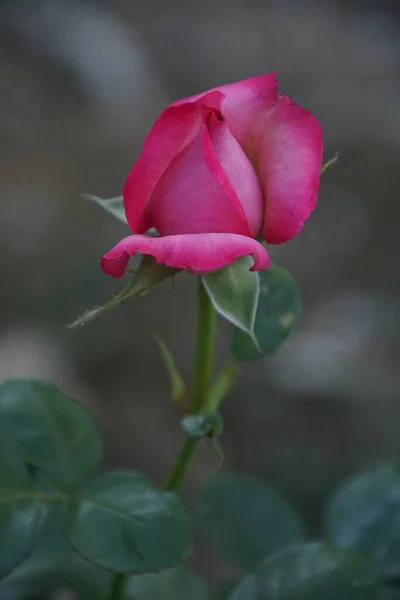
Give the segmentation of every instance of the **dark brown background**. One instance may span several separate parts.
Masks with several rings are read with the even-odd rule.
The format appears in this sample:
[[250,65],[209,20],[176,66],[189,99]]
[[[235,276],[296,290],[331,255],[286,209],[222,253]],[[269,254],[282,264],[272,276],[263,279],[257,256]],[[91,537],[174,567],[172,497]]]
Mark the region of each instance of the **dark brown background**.
[[[262,0],[188,1],[166,1],[3,0],[0,4],[0,376],[32,376],[52,380],[96,413],[106,442],[106,464],[142,469],[161,481],[176,451],[180,433],[178,413],[168,400],[167,380],[152,334],[156,330],[168,341],[186,377],[190,375],[194,330],[194,279],[179,277],[175,293],[168,284],[75,332],[64,327],[89,306],[104,302],[122,286],[99,272],[99,257],[126,233],[123,226],[79,196],[82,190],[106,197],[119,195],[124,180],[156,115],[169,101],[219,84],[275,70],[282,90],[319,117],[325,132],[326,158],[342,149],[341,163],[323,177],[318,208],[295,242],[271,250],[274,260],[291,269],[302,289],[305,315],[297,332],[272,359],[243,367],[238,384],[224,408],[226,467],[256,474],[286,491],[317,532],[320,506],[327,493],[348,473],[399,457],[400,445],[399,298],[400,150],[400,14],[396,2]],[[188,478],[186,490],[189,499],[204,474],[217,466],[218,459],[205,448]],[[223,576],[225,568],[208,552],[200,551],[201,569],[214,579]],[[228,328],[221,323],[219,359],[226,348]]]

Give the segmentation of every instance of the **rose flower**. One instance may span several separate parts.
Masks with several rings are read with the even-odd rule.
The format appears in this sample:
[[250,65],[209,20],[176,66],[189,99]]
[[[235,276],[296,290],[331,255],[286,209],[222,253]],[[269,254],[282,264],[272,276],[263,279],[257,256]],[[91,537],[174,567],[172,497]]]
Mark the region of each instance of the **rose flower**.
[[[217,270],[245,255],[252,255],[255,260],[251,270],[267,269],[270,261],[267,250],[256,238],[275,245],[290,240],[300,231],[316,205],[322,157],[322,132],[317,120],[307,111],[297,106],[286,96],[278,96],[275,75],[269,74],[226,85],[176,102],[165,109],[157,119],[145,141],[141,155],[129,174],[123,189],[125,212],[132,234],[121,241],[102,258],[101,265],[104,272],[115,277],[122,276],[131,256],[140,253],[153,256],[158,263],[200,274]],[[146,235],[150,228],[155,228],[160,236]]]

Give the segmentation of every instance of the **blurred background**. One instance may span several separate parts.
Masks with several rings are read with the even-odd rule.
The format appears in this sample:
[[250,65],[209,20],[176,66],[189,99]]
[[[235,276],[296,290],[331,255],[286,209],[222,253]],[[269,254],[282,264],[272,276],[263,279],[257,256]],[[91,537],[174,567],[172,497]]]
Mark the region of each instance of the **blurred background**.
[[[304,313],[298,330],[271,359],[242,366],[237,386],[224,406],[226,468],[255,475],[279,487],[302,513],[317,535],[323,499],[347,474],[400,457],[400,382],[400,292],[398,263],[400,254],[400,6],[392,0],[187,0],[184,4],[174,0],[0,0],[0,377],[25,376],[49,379],[84,404],[96,415],[106,444],[106,466],[142,469],[161,483],[180,441],[179,412],[169,402],[167,377],[152,333],[158,331],[168,343],[186,377],[190,377],[195,325],[195,279],[179,277],[175,292],[169,282],[76,331],[65,327],[87,308],[106,301],[123,286],[100,273],[99,258],[127,233],[123,225],[80,196],[82,191],[105,197],[119,196],[127,175],[156,116],[169,102],[220,84],[276,70],[281,90],[318,117],[324,130],[326,159],[341,149],[340,163],[322,177],[318,208],[302,232],[291,244],[270,249],[274,261],[290,269],[302,289]],[[184,488],[188,503],[206,474],[218,466],[218,458],[207,446],[201,450]],[[195,568],[212,583],[230,574],[229,568],[206,547],[200,544]],[[218,354],[221,365],[229,340],[229,328],[221,322]]]

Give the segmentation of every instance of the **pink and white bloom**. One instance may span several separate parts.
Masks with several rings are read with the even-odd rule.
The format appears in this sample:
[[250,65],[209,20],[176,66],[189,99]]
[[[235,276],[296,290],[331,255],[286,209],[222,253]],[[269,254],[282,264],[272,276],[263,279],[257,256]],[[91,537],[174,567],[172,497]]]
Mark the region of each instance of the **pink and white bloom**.
[[[103,272],[121,278],[131,256],[137,252],[152,255],[157,261],[171,267],[204,273],[220,269],[243,255],[252,255],[254,259],[253,271],[267,269],[270,263],[267,249],[254,238],[260,236],[268,243],[277,244],[291,240],[300,230],[316,205],[322,158],[322,132],[317,120],[307,111],[297,106],[286,96],[279,96],[274,73],[223,86],[174,103],[165,109],[156,121],[145,141],[141,155],[129,174],[123,190],[124,203],[127,220],[133,234],[122,240],[101,259]],[[156,228],[160,237],[146,236],[150,228]]]

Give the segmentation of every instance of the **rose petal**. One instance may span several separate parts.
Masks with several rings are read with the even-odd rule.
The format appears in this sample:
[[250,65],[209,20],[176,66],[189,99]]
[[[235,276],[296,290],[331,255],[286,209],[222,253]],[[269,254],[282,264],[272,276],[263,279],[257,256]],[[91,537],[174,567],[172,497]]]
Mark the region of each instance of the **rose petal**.
[[267,242],[277,244],[291,240],[300,230],[316,205],[323,151],[322,132],[318,121],[307,111],[298,107],[286,96],[282,96],[274,110],[261,117],[253,131],[253,149],[257,156],[258,168],[266,199],[262,235]]
[[225,120],[221,121],[213,114],[208,122],[207,133],[204,131],[203,142],[207,164],[211,172],[224,190],[226,194],[241,213],[248,224],[251,236],[255,237],[260,231],[263,217],[263,195],[259,179],[250,161],[235,138],[233,137]]
[[[226,122],[220,121],[216,114],[211,114],[203,124],[199,134],[192,143],[174,160],[158,183],[152,195],[148,208],[149,222],[163,235],[173,235],[191,233],[233,233],[251,236],[257,234],[261,228],[263,203],[261,187],[254,169],[238,143],[229,132]],[[253,227],[249,228],[247,214]]]
[[[321,129],[316,119],[308,112],[298,107],[286,96],[278,97],[275,73],[255,77],[231,84],[214,88],[225,95],[221,109],[231,131],[243,148],[260,175],[265,198],[265,209],[262,233],[265,240],[270,243],[280,243],[292,239],[300,230],[316,205],[323,148]],[[202,99],[202,93],[174,104]]]
[[117,278],[123,275],[131,256],[138,252],[153,256],[158,263],[162,263],[174,268],[191,270],[193,272],[202,274],[214,271],[226,266],[242,256],[253,255],[254,259],[254,264],[251,271],[268,269],[270,261],[267,251],[260,243],[253,239],[242,235],[222,233],[207,233],[205,234],[197,234],[175,235],[155,238],[142,235],[135,235],[127,237],[120,242],[101,259],[101,267],[103,272]]
[[203,96],[213,91],[218,91],[223,93],[225,97],[223,101],[221,110],[228,123],[231,132],[245,150],[250,136],[252,127],[259,117],[259,113],[274,107],[277,102],[278,98],[277,92],[278,88],[275,73],[252,77],[241,81],[217,87],[203,93],[176,102],[171,106],[178,106],[187,102],[191,102],[201,100]]
[[156,121],[146,139],[140,157],[133,167],[125,183],[123,191],[124,203],[127,219],[132,232],[142,233],[151,227],[146,209],[152,193],[159,180],[171,162],[182,150],[188,146],[198,134],[204,120],[204,110],[205,106],[219,110],[224,96],[218,92],[203,95],[201,102],[197,103],[188,103],[177,106],[171,106],[164,110]]

